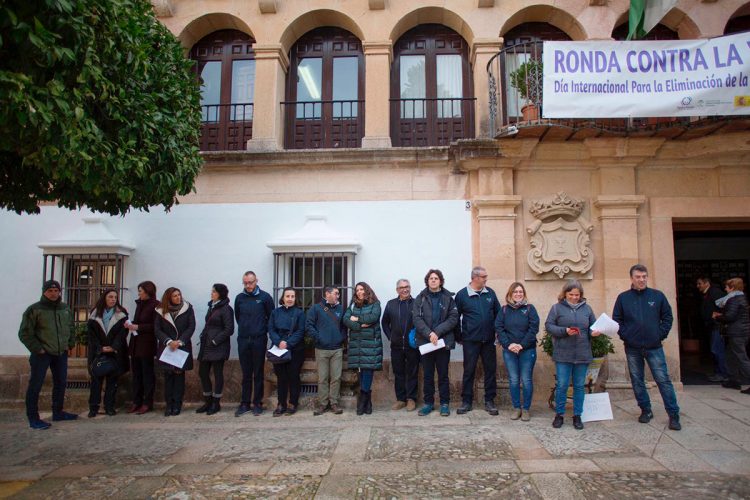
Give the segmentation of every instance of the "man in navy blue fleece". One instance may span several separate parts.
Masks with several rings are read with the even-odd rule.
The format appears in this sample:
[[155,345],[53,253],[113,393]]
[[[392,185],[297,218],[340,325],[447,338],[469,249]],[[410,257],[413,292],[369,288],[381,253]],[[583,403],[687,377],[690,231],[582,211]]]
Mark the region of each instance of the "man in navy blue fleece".
[[265,356],[268,342],[268,321],[274,308],[274,303],[270,295],[259,288],[256,274],[248,270],[243,276],[243,291],[236,296],[234,306],[235,319],[238,325],[238,354],[242,371],[242,396],[241,403],[235,413],[236,418],[251,410],[256,417],[262,413]]
[[661,291],[647,287],[648,272],[645,266],[638,264],[630,268],[631,289],[620,294],[616,300],[612,317],[619,325],[619,336],[624,342],[627,362],[634,394],[641,411],[638,421],[647,424],[653,417],[649,395],[644,380],[644,360],[648,364],[659,390],[669,417],[669,429],[680,430],[679,408],[673,386],[669,376],[662,341],[667,338],[673,322],[672,310],[665,295]]
[[485,410],[491,415],[498,415],[498,410],[494,402],[497,392],[496,371],[497,367],[494,324],[500,305],[496,295],[492,289],[485,286],[488,279],[488,274],[485,268],[479,266],[472,268],[470,284],[456,293],[455,300],[460,317],[461,334],[464,358],[463,365],[464,370],[462,384],[462,404],[457,410],[457,414],[464,414],[472,409],[474,394],[473,388],[476,368],[480,357],[481,357],[484,374],[484,392]]
[[323,291],[324,299],[310,308],[307,313],[305,330],[307,335],[313,339],[315,344],[315,356],[318,373],[318,399],[312,415],[319,416],[329,410],[336,415],[344,413],[339,405],[340,389],[340,382],[343,364],[343,345],[346,338],[346,330],[342,320],[344,310],[339,301],[339,289],[334,286],[326,286]]

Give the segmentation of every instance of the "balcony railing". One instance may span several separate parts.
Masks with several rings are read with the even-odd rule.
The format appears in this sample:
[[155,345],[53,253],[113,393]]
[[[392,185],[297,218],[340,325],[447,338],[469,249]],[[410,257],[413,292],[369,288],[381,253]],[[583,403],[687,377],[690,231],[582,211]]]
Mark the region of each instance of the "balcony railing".
[[541,68],[543,41],[535,41],[508,46],[495,55],[488,63],[489,109],[490,129],[496,137],[506,134],[509,126],[555,125],[574,129],[587,128],[598,129],[610,132],[635,134],[679,126],[685,126],[691,123],[691,117],[627,118],[588,119],[543,119],[542,73]]
[[200,144],[200,151],[212,151],[245,150],[247,142],[252,136],[253,103],[235,103],[231,104],[205,105],[201,106],[202,114],[202,120]]
[[474,138],[474,114],[475,98],[404,98],[402,99],[390,99],[391,105],[391,140],[394,147],[414,147],[445,146],[459,139]]
[[285,118],[285,149],[291,149],[350,148],[359,148],[364,134],[364,100],[323,100],[321,101],[285,101],[281,103]]

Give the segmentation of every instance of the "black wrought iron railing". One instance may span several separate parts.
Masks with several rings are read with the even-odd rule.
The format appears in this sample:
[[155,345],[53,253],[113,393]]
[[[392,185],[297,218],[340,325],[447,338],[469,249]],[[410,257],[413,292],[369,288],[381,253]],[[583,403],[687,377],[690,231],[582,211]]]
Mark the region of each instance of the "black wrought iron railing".
[[350,148],[359,148],[364,134],[364,100],[322,100],[320,101],[285,101],[281,103],[285,119],[285,149]]
[[252,138],[253,111],[253,103],[235,103],[229,104],[201,105],[202,119],[200,146],[201,151],[213,151],[244,150],[248,140]]
[[390,112],[391,120],[391,137],[392,145],[396,147],[416,147],[445,146],[459,139],[474,138],[474,112],[476,98],[471,97],[460,98],[390,98],[391,106]]

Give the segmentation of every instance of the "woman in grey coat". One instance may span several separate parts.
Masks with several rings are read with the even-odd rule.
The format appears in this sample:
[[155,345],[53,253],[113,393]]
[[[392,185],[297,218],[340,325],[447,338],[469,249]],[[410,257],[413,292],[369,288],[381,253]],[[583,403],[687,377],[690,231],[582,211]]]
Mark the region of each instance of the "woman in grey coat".
[[552,336],[553,348],[553,359],[556,365],[556,415],[553,422],[553,428],[560,428],[563,423],[563,418],[571,376],[573,381],[573,426],[579,430],[583,429],[581,418],[583,407],[585,378],[588,366],[593,358],[591,348],[591,336],[598,336],[600,332],[590,331],[590,327],[597,319],[584,297],[583,286],[576,280],[570,280],[564,285],[556,303],[551,308],[545,323],[546,332]]
[[[224,383],[223,372],[224,362],[229,358],[230,350],[230,339],[234,331],[234,314],[228,298],[228,288],[223,284],[218,283],[213,285],[211,292],[211,300],[208,304],[209,308],[207,312],[205,326],[200,336],[199,365],[199,374],[205,403],[195,411],[212,415],[220,411],[220,402]],[[214,384],[212,389],[210,375],[211,370],[214,375]]]

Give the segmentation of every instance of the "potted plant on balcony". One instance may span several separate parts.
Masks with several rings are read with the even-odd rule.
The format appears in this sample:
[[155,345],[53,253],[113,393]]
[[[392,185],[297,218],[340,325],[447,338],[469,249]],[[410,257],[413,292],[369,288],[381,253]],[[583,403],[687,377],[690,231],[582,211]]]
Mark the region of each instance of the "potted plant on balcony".
[[[590,392],[592,386],[596,383],[600,371],[606,358],[609,353],[614,353],[614,345],[611,340],[607,335],[602,334],[595,337],[591,337],[591,347],[593,359],[587,368],[586,379],[586,385]],[[541,347],[546,354],[552,357],[554,348],[551,336],[546,332],[540,342]],[[549,400],[550,408],[554,407],[554,386]],[[572,386],[568,392],[568,397],[572,397]]]
[[529,121],[538,120],[540,116],[539,110],[541,106],[543,86],[543,64],[541,60],[537,59],[529,59],[509,74],[510,85],[517,90],[519,94],[527,103],[521,108],[524,121]]

